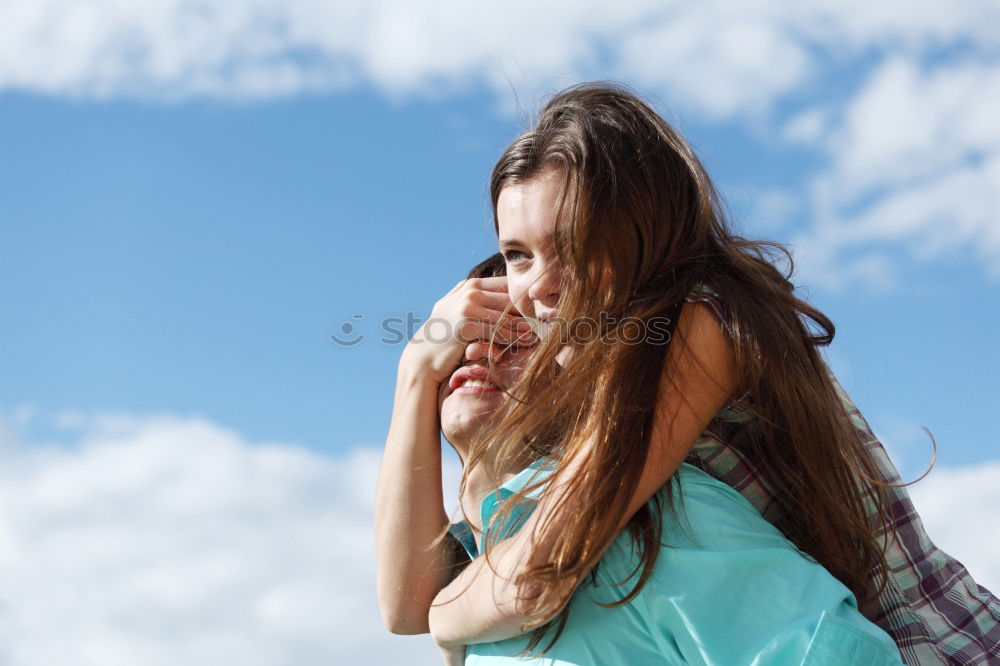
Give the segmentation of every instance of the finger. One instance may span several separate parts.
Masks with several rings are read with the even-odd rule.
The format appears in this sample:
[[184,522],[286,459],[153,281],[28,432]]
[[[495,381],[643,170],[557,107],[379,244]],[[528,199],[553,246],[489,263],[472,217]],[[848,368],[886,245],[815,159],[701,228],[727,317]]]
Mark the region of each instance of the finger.
[[470,292],[468,296],[469,300],[476,304],[490,309],[499,310],[511,310],[520,315],[506,292],[493,292],[487,291],[475,290]]
[[504,350],[517,350],[529,347],[535,347],[541,340],[537,333],[533,331],[512,331],[510,334],[511,341],[502,343]]
[[504,328],[494,328],[483,331],[485,336],[482,340],[489,343],[495,347],[505,350],[511,348],[517,348],[534,346],[539,340],[535,333],[528,331],[516,331]]
[[508,278],[505,276],[499,276],[495,277],[472,278],[465,281],[473,288],[484,291],[495,292],[507,292],[507,286]]
[[531,331],[535,331],[535,325],[528,319],[512,313],[510,310],[504,311],[504,310],[488,308],[478,308],[470,313],[469,319],[476,319],[490,324],[497,327],[505,327],[520,332]]
[[487,321],[475,319],[463,320],[456,332],[458,340],[466,345],[481,341],[489,341],[492,330],[492,325]]
[[507,345],[526,346],[538,343],[538,338],[529,325],[524,326],[504,324],[497,325],[484,319],[466,319],[458,328],[457,333],[459,340],[467,344],[478,341],[482,341],[497,345]]

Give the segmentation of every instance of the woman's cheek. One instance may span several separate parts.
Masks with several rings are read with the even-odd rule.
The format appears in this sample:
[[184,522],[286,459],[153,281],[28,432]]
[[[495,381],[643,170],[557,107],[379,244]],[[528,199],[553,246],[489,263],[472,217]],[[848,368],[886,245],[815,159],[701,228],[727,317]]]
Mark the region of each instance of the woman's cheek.
[[521,314],[522,316],[534,319],[535,314],[534,313],[533,301],[529,298],[525,296],[515,303],[515,306]]

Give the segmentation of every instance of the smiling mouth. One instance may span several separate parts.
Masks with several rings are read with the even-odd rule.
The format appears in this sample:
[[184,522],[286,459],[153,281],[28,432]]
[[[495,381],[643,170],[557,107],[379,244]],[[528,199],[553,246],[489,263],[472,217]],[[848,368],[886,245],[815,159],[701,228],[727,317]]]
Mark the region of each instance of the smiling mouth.
[[490,382],[478,379],[466,379],[462,384],[453,390],[453,393],[457,393],[476,394],[486,392],[496,392],[500,390],[496,385]]

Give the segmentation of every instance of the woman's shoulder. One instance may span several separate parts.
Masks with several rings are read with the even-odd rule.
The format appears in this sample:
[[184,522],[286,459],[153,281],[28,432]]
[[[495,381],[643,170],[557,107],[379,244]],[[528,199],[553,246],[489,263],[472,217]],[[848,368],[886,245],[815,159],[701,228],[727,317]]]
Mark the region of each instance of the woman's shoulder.
[[[686,303],[701,303],[709,307],[719,324],[723,332],[732,340],[734,333],[733,316],[730,308],[723,297],[715,287],[704,281],[698,281],[689,291],[685,299]],[[723,406],[716,417],[725,420],[746,421],[749,417],[748,408],[752,402],[752,394],[749,390],[736,392]]]
[[721,323],[724,329],[730,330],[731,326],[731,313],[723,298],[714,287],[705,282],[698,282],[689,290],[685,300],[688,303],[703,303],[709,306]]

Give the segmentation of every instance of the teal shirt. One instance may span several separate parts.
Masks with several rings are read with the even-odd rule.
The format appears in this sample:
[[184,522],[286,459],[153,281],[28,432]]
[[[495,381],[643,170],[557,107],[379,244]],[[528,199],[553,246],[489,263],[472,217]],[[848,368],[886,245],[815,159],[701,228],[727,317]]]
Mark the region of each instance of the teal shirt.
[[[622,532],[601,560],[595,581],[587,578],[572,597],[565,629],[551,650],[538,660],[515,656],[527,645],[527,636],[468,646],[466,665],[529,663],[551,666],[643,666],[648,664],[787,665],[849,664],[853,666],[902,664],[897,647],[886,633],[859,613],[853,593],[821,566],[808,560],[737,491],[686,463],[676,472],[680,483],[674,499],[681,519],[663,513],[663,542],[653,575],[633,601],[608,609],[597,604],[618,601],[633,587],[638,559],[628,532]],[[501,502],[547,471],[538,464],[522,472],[482,501],[483,525],[487,525]],[[516,507],[511,523],[500,527],[502,537],[514,532],[533,509],[533,502]],[[452,530],[474,558],[481,549],[466,527],[459,522]]]

